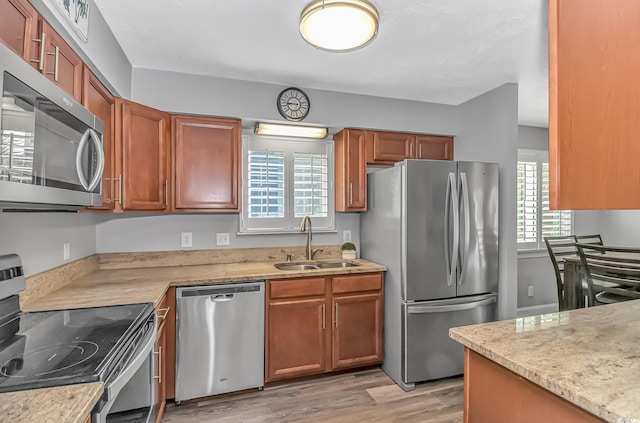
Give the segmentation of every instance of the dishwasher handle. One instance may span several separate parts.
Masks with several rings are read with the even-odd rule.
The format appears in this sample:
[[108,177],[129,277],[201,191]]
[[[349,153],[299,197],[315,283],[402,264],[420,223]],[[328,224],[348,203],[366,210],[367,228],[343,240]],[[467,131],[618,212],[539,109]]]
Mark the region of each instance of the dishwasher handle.
[[216,302],[225,302],[232,301],[234,298],[234,294],[218,294],[216,295],[212,295],[209,297],[211,301]]

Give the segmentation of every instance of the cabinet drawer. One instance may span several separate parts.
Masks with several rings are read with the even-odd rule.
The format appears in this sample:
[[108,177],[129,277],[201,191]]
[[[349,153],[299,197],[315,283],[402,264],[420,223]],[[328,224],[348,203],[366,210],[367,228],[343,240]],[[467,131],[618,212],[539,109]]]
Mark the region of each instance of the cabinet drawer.
[[355,292],[382,290],[382,274],[365,274],[367,275],[345,276],[333,277],[332,293],[337,294]]
[[307,279],[274,280],[269,282],[269,299],[284,298],[314,296],[324,296],[325,292],[325,278],[311,278]]

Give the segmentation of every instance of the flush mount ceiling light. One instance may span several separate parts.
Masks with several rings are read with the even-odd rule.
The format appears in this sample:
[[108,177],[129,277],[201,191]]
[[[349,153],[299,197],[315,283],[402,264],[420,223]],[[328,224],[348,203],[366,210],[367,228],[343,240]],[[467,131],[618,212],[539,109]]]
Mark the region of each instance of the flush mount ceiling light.
[[314,138],[322,139],[326,137],[328,133],[328,128],[324,127],[301,126],[277,124],[258,122],[256,124],[254,132],[258,135],[295,137]]
[[377,36],[379,14],[374,6],[364,0],[316,0],[308,4],[301,13],[300,22],[300,32],[305,41],[317,48],[330,51],[340,52],[348,51],[360,48],[371,42]]

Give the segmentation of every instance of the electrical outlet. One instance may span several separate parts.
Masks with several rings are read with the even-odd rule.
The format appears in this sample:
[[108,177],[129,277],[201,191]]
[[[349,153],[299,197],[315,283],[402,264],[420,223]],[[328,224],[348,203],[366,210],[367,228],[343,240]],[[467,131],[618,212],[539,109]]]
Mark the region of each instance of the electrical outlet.
[[344,230],[342,231],[343,237],[343,243],[347,242],[351,242],[352,240],[351,234],[351,230]]
[[65,242],[64,244],[63,242],[63,260],[66,261],[70,259],[70,244],[69,242]]
[[230,245],[230,242],[229,233],[216,233],[216,245],[219,246]]
[[533,297],[534,295],[534,286],[528,286],[528,297]]
[[193,246],[192,239],[192,232],[182,232],[181,235],[181,247],[184,248],[188,248]]

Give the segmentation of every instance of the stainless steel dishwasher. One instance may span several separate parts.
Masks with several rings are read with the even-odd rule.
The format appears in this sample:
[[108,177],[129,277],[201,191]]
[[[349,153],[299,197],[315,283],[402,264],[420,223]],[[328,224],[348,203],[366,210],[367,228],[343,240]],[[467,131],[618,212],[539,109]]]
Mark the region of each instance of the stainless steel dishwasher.
[[264,280],[251,282],[209,286],[196,286],[176,288],[177,307],[176,401],[264,386]]

